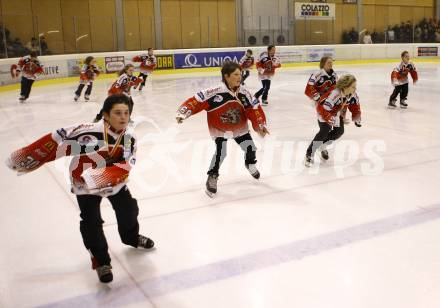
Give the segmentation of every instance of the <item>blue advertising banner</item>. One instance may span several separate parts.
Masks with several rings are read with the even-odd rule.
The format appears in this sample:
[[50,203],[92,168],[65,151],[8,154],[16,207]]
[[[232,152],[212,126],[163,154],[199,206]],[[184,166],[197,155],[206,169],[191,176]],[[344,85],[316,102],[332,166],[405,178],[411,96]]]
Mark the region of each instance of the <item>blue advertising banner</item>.
[[174,63],[176,69],[185,68],[215,67],[221,67],[225,61],[229,61],[238,62],[244,55],[246,51],[232,51],[230,52],[219,52],[197,53],[192,53],[174,54]]
[[334,58],[335,58],[335,49],[333,48],[315,48],[311,49],[307,49],[307,62],[319,62],[322,57],[327,56]]

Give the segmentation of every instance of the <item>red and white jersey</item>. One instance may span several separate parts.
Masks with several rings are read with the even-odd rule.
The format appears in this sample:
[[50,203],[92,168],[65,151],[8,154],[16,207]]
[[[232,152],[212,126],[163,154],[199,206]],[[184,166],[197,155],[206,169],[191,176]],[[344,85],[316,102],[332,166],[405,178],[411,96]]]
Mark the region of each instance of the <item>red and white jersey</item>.
[[136,85],[143,81],[140,78],[133,76],[128,75],[124,73],[113,83],[111,87],[108,91],[108,95],[119,94],[124,94],[128,96],[131,96],[131,87]]
[[116,194],[126,184],[129,173],[136,160],[136,141],[131,127],[119,133],[114,132],[107,123],[102,120],[100,122],[77,125],[61,128],[44,136],[28,146],[14,152],[10,156],[7,162],[9,167],[21,174],[33,171],[46,163],[65,156],[73,156],[69,169],[71,181],[72,192],[77,195],[86,194],[92,194],[105,197]]
[[252,68],[254,64],[254,58],[253,56],[249,56],[245,55],[240,59],[239,64],[242,70],[248,70]]
[[305,94],[311,99],[317,102],[319,100],[320,96],[329,91],[333,90],[335,86],[338,79],[336,72],[332,70],[329,72],[323,69],[311,75],[307,83],[305,90]]
[[43,73],[43,69],[38,59],[34,59],[32,58],[28,55],[23,57],[19,60],[18,65],[17,72],[21,72],[23,77],[27,78],[28,79],[34,80],[36,79],[38,74],[42,74]]
[[225,138],[235,138],[243,135],[249,132],[248,120],[250,120],[255,131],[260,132],[266,124],[265,114],[258,101],[254,99],[251,93],[241,86],[236,93],[227,88],[225,84],[221,84],[216,87],[212,87],[201,91],[197,93],[192,97],[182,103],[178,110],[178,115],[183,116],[185,119],[203,110],[207,110],[207,118],[209,130],[212,138],[222,137]]
[[155,56],[154,55],[142,54],[143,55],[136,56],[131,60],[134,62],[140,62],[140,70],[143,74],[147,75],[151,74],[153,70],[157,67],[157,61]]
[[341,113],[345,112],[344,109],[348,108],[352,114],[352,121],[360,123],[361,119],[361,114],[359,98],[356,93],[347,97],[343,96],[340,89],[335,88],[322,95],[316,106],[317,114],[319,122],[326,122],[331,125],[336,127],[340,126],[340,119]]
[[258,72],[258,76],[260,80],[270,80],[275,73],[275,69],[281,67],[281,64],[278,59],[274,56],[273,57],[269,56],[267,52],[264,52],[260,54],[260,56],[259,60],[256,64],[256,65]]
[[98,67],[94,65],[90,65],[84,64],[81,69],[80,76],[80,83],[82,83],[86,84],[93,81],[100,73],[100,71]]
[[411,62],[406,63],[402,61],[392,72],[391,75],[391,81],[394,86],[402,85],[408,83],[408,73],[410,74],[412,78],[414,83],[418,80],[418,74],[415,67],[413,63]]

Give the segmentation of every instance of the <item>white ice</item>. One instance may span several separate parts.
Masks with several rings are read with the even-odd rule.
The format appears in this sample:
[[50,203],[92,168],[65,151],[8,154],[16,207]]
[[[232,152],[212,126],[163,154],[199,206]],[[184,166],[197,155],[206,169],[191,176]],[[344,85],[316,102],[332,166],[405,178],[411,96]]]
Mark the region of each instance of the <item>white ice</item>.
[[[440,193],[440,124],[440,63],[418,63],[420,82],[409,89],[408,110],[389,110],[385,107],[392,89],[388,77],[394,64],[350,65],[342,66],[335,62],[335,68],[340,75],[348,71],[357,77],[363,115],[363,127],[346,126],[345,135],[330,149],[331,161],[305,170],[303,164],[305,147],[317,131],[316,116],[303,92],[308,76],[316,67],[281,68],[273,80],[266,112],[270,136],[264,140],[252,133],[258,147],[257,158],[262,177],[258,182],[245,171],[241,149],[231,140],[228,144],[228,154],[221,169],[217,196],[211,200],[204,192],[206,173],[213,151],[204,112],[178,125],[173,120],[179,104],[199,90],[220,82],[219,73],[150,76],[144,92],[134,92],[135,114],[139,144],[137,165],[133,171],[128,186],[139,203],[141,232],[155,240],[156,250],[148,252],[124,246],[120,241],[113,211],[106,199],[101,206],[112,260],[114,280],[110,285],[100,284],[90,265],[88,252],[84,249],[79,230],[79,213],[75,197],[69,191],[65,159],[49,164],[30,174],[18,177],[0,164],[0,307],[60,306],[65,307],[111,306],[175,308],[218,307],[437,307],[440,300]],[[92,102],[72,102],[77,82],[33,88],[29,102],[18,104],[18,91],[0,93],[0,157],[3,161],[10,152],[59,127],[92,120],[102,104],[111,80],[98,80],[93,88]],[[253,71],[246,85],[254,93],[260,86]]]

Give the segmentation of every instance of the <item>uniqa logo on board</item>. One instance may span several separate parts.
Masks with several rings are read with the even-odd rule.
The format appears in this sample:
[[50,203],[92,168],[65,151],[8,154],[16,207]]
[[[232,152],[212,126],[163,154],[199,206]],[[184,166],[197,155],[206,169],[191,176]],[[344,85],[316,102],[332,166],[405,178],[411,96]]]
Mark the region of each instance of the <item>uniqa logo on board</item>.
[[197,57],[193,54],[187,54],[184,59],[184,63],[183,68],[206,67],[219,67],[223,65],[223,63],[230,61],[237,62],[238,64],[238,59],[236,56],[230,57],[232,56],[203,56],[203,65],[198,63],[198,61]]
[[195,55],[193,54],[189,54],[185,56],[184,61],[185,65],[183,67],[187,68],[188,67],[201,67],[201,65],[197,63],[197,59]]

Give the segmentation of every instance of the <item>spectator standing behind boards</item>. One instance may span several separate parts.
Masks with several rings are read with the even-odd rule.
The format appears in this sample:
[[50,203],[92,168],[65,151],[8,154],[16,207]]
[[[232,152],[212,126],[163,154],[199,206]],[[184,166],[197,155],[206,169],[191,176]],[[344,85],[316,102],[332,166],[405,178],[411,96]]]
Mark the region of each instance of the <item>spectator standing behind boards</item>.
[[394,42],[395,38],[395,34],[393,29],[389,26],[387,30],[388,42],[392,42],[390,43]]
[[47,42],[45,37],[41,35],[40,40],[41,54],[44,55],[48,55],[52,53],[49,50]]
[[26,48],[30,51],[34,51],[38,52],[39,50],[39,46],[38,41],[34,36],[33,38],[32,36],[31,41],[30,41],[26,44]]
[[366,32],[363,38],[363,43],[366,44],[371,44],[373,43],[372,38],[369,31],[366,31]]

